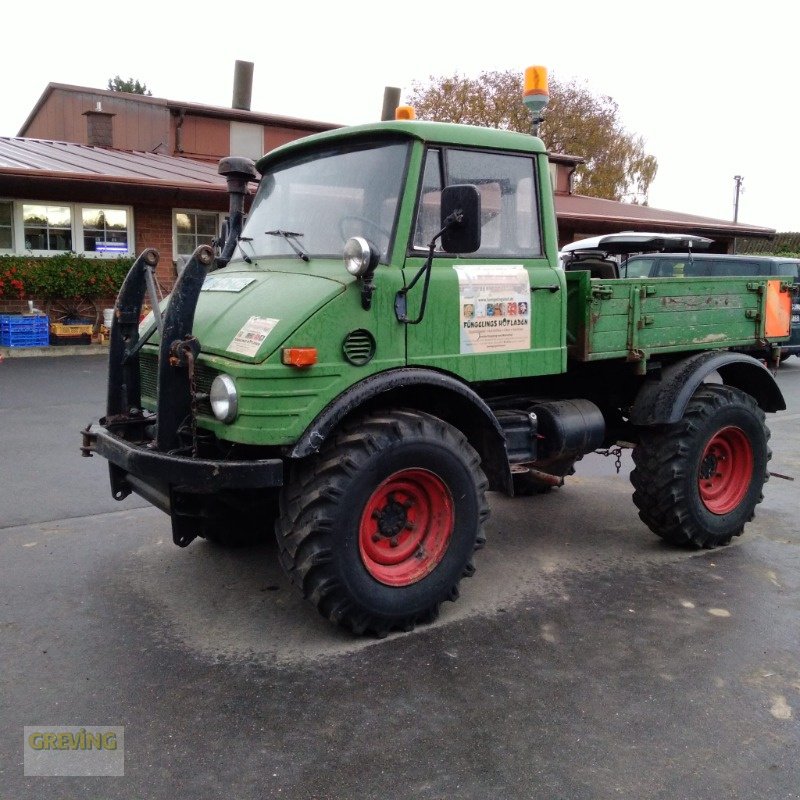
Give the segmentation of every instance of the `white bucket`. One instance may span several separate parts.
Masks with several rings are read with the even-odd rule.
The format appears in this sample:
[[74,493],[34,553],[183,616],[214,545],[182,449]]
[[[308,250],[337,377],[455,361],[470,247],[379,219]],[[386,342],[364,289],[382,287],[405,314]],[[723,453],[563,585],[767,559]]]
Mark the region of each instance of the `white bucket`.
[[111,329],[112,325],[114,313],[114,308],[107,308],[103,310],[103,323],[106,328]]

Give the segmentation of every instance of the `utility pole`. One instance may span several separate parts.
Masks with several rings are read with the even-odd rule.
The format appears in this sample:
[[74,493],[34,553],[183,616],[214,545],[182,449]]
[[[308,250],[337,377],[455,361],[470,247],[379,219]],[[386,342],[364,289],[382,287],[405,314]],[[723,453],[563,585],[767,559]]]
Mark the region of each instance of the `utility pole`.
[[[738,223],[739,203],[740,195],[742,190],[743,176],[739,175],[735,175],[734,178],[735,185],[734,196],[734,214],[733,219],[734,223]],[[734,236],[733,247],[733,254],[736,254],[737,248],[737,241]]]

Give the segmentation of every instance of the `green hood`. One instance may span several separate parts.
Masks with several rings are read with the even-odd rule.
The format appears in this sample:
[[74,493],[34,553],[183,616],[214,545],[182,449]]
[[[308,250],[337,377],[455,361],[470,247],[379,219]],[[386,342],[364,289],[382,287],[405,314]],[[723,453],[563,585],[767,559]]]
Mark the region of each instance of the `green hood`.
[[[258,271],[246,269],[233,271],[230,268],[209,274],[201,291],[194,319],[193,332],[200,342],[202,351],[247,363],[261,362],[274,352],[288,336],[331,299],[345,290],[344,282],[322,276],[293,272]],[[265,331],[270,331],[262,343],[258,343]],[[238,334],[239,344],[235,343]]]

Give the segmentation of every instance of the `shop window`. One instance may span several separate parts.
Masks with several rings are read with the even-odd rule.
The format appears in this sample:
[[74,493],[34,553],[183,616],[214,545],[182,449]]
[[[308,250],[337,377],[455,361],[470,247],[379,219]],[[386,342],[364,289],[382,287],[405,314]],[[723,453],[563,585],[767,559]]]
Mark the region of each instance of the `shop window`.
[[72,220],[72,209],[68,206],[23,204],[23,231],[26,250],[37,251],[73,251]]
[[127,254],[129,250],[129,216],[127,210],[96,207],[82,207],[83,245],[84,252],[94,252],[102,254]]

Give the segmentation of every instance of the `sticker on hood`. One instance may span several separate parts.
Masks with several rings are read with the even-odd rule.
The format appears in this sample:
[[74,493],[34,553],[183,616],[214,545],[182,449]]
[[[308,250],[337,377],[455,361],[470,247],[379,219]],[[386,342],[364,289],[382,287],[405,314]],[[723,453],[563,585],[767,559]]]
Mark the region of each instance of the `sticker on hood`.
[[251,316],[245,324],[238,332],[226,349],[230,352],[237,353],[248,356],[255,356],[263,343],[278,323],[279,319],[269,318],[263,318],[256,316]]
[[216,275],[206,277],[200,291],[233,292],[238,293],[256,280],[254,276],[237,276]]

